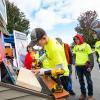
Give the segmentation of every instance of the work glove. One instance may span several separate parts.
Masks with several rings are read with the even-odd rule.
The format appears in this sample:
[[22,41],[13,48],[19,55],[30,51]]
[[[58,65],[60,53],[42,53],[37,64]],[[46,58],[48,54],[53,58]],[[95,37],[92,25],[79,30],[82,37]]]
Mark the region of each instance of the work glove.
[[85,67],[86,71],[91,72],[93,68],[93,64],[89,61],[87,61]]

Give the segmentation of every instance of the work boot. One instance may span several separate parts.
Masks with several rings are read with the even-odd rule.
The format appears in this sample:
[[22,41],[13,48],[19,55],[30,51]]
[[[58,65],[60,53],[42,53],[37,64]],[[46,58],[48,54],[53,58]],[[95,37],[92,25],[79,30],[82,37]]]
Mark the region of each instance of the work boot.
[[75,94],[76,93],[72,90],[70,91],[68,91],[70,95],[74,96]]
[[86,100],[94,100],[93,97],[94,96],[88,96],[88,99]]
[[54,85],[54,86],[51,91],[54,93],[62,93],[63,91],[63,86],[61,85]]
[[79,100],[85,100],[86,96],[82,94],[81,94],[79,98]]

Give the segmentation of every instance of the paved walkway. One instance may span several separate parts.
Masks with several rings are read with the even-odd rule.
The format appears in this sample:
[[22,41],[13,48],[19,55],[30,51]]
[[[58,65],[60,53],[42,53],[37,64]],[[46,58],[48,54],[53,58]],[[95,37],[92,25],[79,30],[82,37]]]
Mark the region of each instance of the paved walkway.
[[[92,72],[92,76],[94,87],[94,100],[100,100],[100,71],[98,65],[96,61],[96,56],[95,58],[95,64],[94,68]],[[76,94],[76,96],[71,97],[70,96],[68,100],[78,100],[78,99],[80,95],[80,91],[79,86],[78,79],[75,78],[74,67],[73,69],[73,77],[72,75],[73,81],[73,87]]]

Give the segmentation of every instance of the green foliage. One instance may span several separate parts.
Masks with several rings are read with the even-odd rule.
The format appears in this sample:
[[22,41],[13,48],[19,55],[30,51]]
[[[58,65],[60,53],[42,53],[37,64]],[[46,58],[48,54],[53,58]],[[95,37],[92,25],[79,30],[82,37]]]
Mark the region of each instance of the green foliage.
[[93,33],[92,30],[93,24],[92,23],[97,19],[97,15],[96,11],[88,11],[86,12],[81,14],[79,18],[78,16],[78,20],[79,24],[78,24],[76,28],[75,26],[75,29],[78,33],[83,35],[84,39],[84,41],[88,43],[89,43],[92,47],[94,43],[92,33]]
[[29,22],[25,17],[24,13],[19,11],[21,10],[20,9],[12,3],[11,3],[7,0],[6,0],[7,12],[7,17],[8,23],[7,28],[10,33],[14,32],[13,31],[13,30],[17,30],[23,32],[27,34],[29,30]]

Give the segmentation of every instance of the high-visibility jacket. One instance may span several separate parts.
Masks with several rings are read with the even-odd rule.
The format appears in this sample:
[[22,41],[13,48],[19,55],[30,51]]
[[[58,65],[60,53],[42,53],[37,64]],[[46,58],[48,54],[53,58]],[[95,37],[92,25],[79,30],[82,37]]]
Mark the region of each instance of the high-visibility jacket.
[[43,64],[43,68],[46,69],[50,68],[50,66],[49,62],[47,58],[45,58],[42,63]]
[[100,64],[100,41],[97,41],[95,45],[95,50],[98,54],[98,61]]
[[69,76],[69,72],[68,65],[65,54],[64,49],[57,41],[51,38],[50,39],[49,37],[48,42],[44,47],[44,48],[46,52],[47,58],[50,65],[50,66],[47,67],[51,68],[56,68],[56,65],[63,64],[64,65],[64,69],[65,71],[64,76]]
[[81,65],[85,65],[86,63],[89,59],[89,54],[93,53],[92,52],[92,51],[91,47],[86,43],[82,43],[84,44],[76,45],[74,46],[73,53],[76,55],[75,64],[80,66]]

